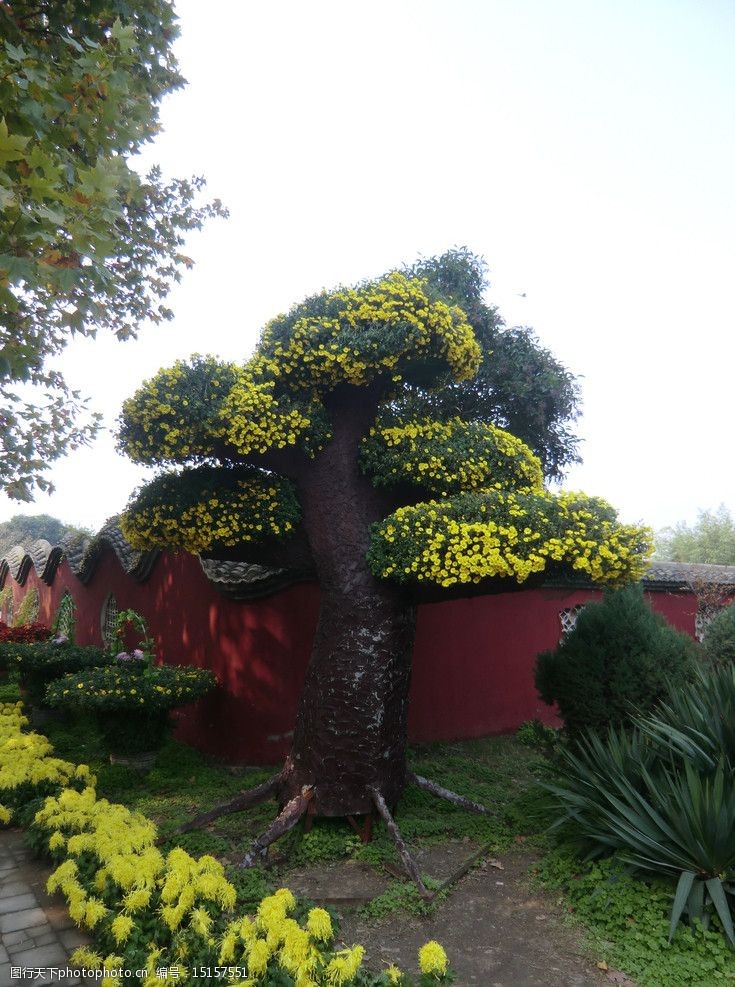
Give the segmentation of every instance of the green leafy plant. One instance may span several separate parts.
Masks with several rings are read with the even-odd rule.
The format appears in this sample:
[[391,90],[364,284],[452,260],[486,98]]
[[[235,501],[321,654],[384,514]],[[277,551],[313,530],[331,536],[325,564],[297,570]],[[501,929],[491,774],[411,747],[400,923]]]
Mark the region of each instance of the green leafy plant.
[[83,647],[72,645],[67,643],[47,640],[30,643],[9,641],[0,643],[0,664],[6,662],[8,668],[17,672],[28,699],[35,706],[46,706],[46,689],[50,683],[67,674],[100,666],[109,660],[99,648],[91,646]]
[[523,745],[546,754],[552,754],[559,742],[558,730],[544,724],[538,718],[521,724],[516,733],[516,739]]
[[69,641],[73,643],[75,638],[76,622],[76,604],[71,594],[67,591],[63,595],[56,612],[54,618],[52,625],[52,631],[57,636],[66,637]]
[[685,688],[672,688],[669,694],[656,708],[653,714],[636,719],[637,727],[659,746],[662,757],[670,750],[702,771],[713,772],[724,757],[730,773],[735,772],[735,664],[716,667],[703,667],[697,669],[692,683]]
[[575,627],[554,650],[542,653],[537,658],[535,681],[541,698],[548,704],[557,704],[568,732],[575,736],[588,728],[605,731],[608,726],[628,722],[634,710],[647,711],[666,695],[669,685],[682,684],[692,677],[697,646],[691,639],[668,625],[661,616],[653,613],[645,600],[640,585],[634,585],[606,594],[601,603],[588,604],[580,614]]
[[718,930],[706,928],[696,919],[679,928],[673,940],[669,941],[669,913],[673,895],[670,881],[659,881],[649,873],[644,880],[631,875],[629,866],[616,857],[585,862],[558,849],[546,854],[537,867],[536,878],[547,890],[562,891],[571,920],[581,923],[588,948],[600,961],[604,961],[612,968],[625,971],[641,987],[701,987],[732,982],[735,977],[735,953]]
[[670,697],[649,715],[636,717],[631,732],[611,727],[605,739],[591,732],[557,754],[557,780],[545,785],[556,801],[555,818],[550,831],[561,843],[589,857],[616,853],[636,870],[678,881],[670,916],[671,937],[686,909],[690,918],[706,922],[714,909],[730,942],[735,946],[735,936],[728,897],[735,893],[735,778],[732,756],[732,711],[735,706],[735,669],[701,669],[694,683],[681,689],[672,688]]
[[735,603],[731,603],[717,614],[708,625],[702,647],[705,656],[710,662],[735,665]]

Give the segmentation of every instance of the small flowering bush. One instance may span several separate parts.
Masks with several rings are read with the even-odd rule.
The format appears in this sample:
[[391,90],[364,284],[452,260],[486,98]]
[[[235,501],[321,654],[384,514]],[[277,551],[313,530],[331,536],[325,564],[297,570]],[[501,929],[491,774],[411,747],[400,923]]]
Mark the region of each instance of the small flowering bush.
[[262,475],[248,466],[223,470],[204,465],[191,469],[185,469],[174,478],[163,474],[138,492],[136,503],[121,517],[121,528],[126,538],[138,548],[145,549],[164,544],[181,548],[193,554],[212,548],[230,548],[244,541],[254,541],[269,537],[277,540],[287,537],[299,523],[301,514],[293,485],[289,480]]
[[519,493],[542,492],[543,479],[540,461],[521,440],[491,424],[463,421],[455,417],[447,423],[428,419],[416,422],[400,422],[371,429],[369,435],[361,442],[360,463],[363,471],[371,476],[376,486],[392,487],[402,483],[414,485],[431,494],[443,496],[479,489],[512,489]]
[[171,709],[194,702],[214,687],[215,681],[214,673],[203,669],[174,666],[161,666],[146,670],[144,660],[125,659],[103,668],[94,669],[61,678],[49,686],[46,696],[50,705],[62,708],[87,710],[95,714],[108,747],[117,753],[130,754],[157,749],[164,741],[168,728],[168,715]]
[[[363,946],[339,947],[331,915],[324,908],[303,909],[285,887],[262,900],[252,915],[235,914],[236,890],[226,879],[222,865],[211,856],[193,857],[178,846],[165,855],[156,845],[158,834],[155,824],[140,813],[98,797],[87,768],[56,759],[46,738],[22,732],[26,722],[18,706],[0,704],[0,822],[8,822],[14,813],[5,800],[14,788],[38,791],[43,784],[55,788],[31,818],[29,837],[31,844],[54,862],[47,890],[63,894],[73,920],[93,935],[93,946],[78,949],[71,958],[71,965],[101,972],[108,987],[130,984],[154,987],[170,981],[198,987],[214,982],[241,987],[321,987],[410,985],[411,979],[393,965],[377,975],[364,969]],[[419,951],[420,984],[427,985],[450,980],[446,955],[439,944],[431,941]],[[32,756],[19,760],[16,752],[25,744]]]

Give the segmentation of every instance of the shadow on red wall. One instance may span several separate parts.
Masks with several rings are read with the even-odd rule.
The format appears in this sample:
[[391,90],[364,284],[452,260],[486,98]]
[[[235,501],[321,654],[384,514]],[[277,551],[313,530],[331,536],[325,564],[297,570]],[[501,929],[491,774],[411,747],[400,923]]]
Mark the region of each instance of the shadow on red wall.
[[[215,694],[178,714],[177,736],[211,754],[236,763],[277,763],[287,752],[318,614],[319,590],[315,584],[298,584],[269,597],[252,601],[235,601],[222,596],[206,578],[197,559],[185,554],[162,554],[145,583],[137,583],[125,573],[112,549],[105,550],[89,583],[84,586],[62,561],[51,587],[41,582],[32,567],[23,587],[11,580],[17,605],[29,587],[38,587],[40,599],[39,619],[51,624],[65,590],[71,593],[77,605],[77,641],[84,644],[101,642],[101,612],[110,593],[120,609],[133,608],[146,618],[163,661],[212,668],[221,684]],[[599,590],[537,589],[422,605],[418,614],[409,723],[410,738],[415,741],[450,740],[512,731],[531,718],[558,725],[555,711],[541,702],[532,681],[536,655],[555,646],[561,636],[560,611],[601,597]],[[696,598],[690,593],[647,593],[651,606],[679,629],[694,637]]]

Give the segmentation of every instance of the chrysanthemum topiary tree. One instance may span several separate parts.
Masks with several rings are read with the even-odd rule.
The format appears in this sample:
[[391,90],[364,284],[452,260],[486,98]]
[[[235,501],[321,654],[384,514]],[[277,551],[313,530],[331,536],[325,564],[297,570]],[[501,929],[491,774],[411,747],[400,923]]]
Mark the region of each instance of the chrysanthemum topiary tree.
[[[440,794],[450,794],[407,771],[406,727],[416,602],[429,586],[440,592],[475,591],[522,583],[564,568],[601,583],[620,584],[641,575],[649,547],[647,532],[622,525],[606,502],[579,494],[551,494],[544,489],[541,462],[522,441],[482,418],[482,388],[472,384],[485,354],[464,311],[481,308],[482,277],[476,260],[462,251],[422,266],[427,276],[395,271],[376,281],[313,296],[267,324],[254,355],[243,367],[199,357],[160,372],[123,406],[120,447],[138,463],[176,465],[138,492],[123,518],[123,532],[136,547],[172,546],[217,557],[251,559],[314,572],[322,589],[319,622],[299,708],[292,749],[282,770],[261,788],[198,817],[199,823],[275,794],[283,812],[247,858],[249,862],[306,811],[328,816],[352,816],[378,809],[400,841],[389,814],[408,780],[425,784]],[[472,418],[452,414],[451,406],[472,408]],[[472,400],[462,398],[464,381]]]

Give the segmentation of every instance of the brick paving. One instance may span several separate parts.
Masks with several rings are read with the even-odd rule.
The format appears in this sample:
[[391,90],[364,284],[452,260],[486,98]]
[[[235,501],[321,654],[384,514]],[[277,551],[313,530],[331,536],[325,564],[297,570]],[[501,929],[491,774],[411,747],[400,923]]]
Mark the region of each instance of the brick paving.
[[80,979],[54,974],[53,970],[66,970],[69,966],[69,956],[78,946],[90,943],[89,937],[76,927],[70,919],[61,895],[48,896],[45,886],[49,871],[39,863],[25,845],[22,831],[16,829],[0,830],[0,987],[22,987],[33,984],[63,983],[68,985],[79,984]]

